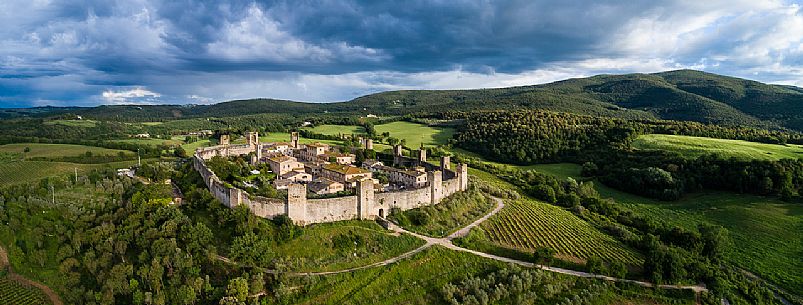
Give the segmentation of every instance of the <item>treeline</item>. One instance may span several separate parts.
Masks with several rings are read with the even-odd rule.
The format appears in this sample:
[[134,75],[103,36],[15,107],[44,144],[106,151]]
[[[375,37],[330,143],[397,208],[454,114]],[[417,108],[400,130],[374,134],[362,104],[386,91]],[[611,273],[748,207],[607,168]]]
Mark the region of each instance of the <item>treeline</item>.
[[610,145],[612,143],[628,143],[639,133],[644,132],[644,126],[636,122],[609,118],[595,117],[543,111],[528,111],[506,112],[499,111],[468,115],[465,126],[459,129],[456,140],[458,146],[502,162],[520,164],[529,164],[539,162],[554,162],[578,157],[585,151],[592,148]]
[[[563,207],[596,227],[628,245],[641,251],[646,257],[642,269],[645,277],[656,283],[705,282],[714,291],[715,296],[727,296],[732,300],[745,300],[751,304],[773,304],[774,298],[771,291],[754,282],[735,282],[733,272],[722,267],[725,263],[722,258],[729,251],[731,244],[726,230],[722,227],[705,225],[693,230],[671,225],[660,219],[635,213],[609,199],[602,199],[593,186],[593,182],[579,182],[573,179],[561,180],[549,175],[530,170],[526,171],[495,165],[472,158],[458,156],[456,161],[467,163],[472,167],[491,173],[518,187],[525,193],[537,199]],[[586,267],[589,271],[604,270],[614,267],[609,263],[588,260]],[[542,258],[537,252],[534,258]],[[745,287],[741,290],[733,287]]]
[[689,159],[675,153],[659,152],[632,152],[612,151],[607,154],[601,154],[588,157],[594,162],[585,166],[584,174],[588,176],[598,176],[602,182],[609,186],[632,193],[662,200],[676,200],[688,193],[708,189],[722,190],[740,193],[778,196],[787,201],[796,201],[800,199],[800,193],[803,188],[803,160],[785,159],[776,161],[766,160],[744,160],[732,158],[724,159],[715,155],[705,155],[695,159]]
[[570,161],[576,162],[589,156],[598,155],[600,149],[628,147],[630,142],[639,135],[651,133],[672,134],[743,140],[768,143],[786,143],[799,144],[803,143],[803,133],[736,127],[729,127],[691,122],[647,120],[630,120],[552,112],[526,110],[528,111],[498,111],[478,113],[448,113],[443,116],[454,119],[465,118],[465,124],[457,130],[456,145],[500,162],[524,164]]

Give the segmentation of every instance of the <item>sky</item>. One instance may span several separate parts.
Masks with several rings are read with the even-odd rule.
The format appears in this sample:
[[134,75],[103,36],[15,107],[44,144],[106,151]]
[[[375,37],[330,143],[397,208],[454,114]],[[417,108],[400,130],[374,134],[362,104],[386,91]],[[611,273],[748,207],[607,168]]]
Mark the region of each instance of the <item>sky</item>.
[[461,89],[530,85],[606,73],[645,73],[679,69],[692,69],[780,84],[803,86],[803,10],[799,1],[721,0],[655,1],[545,1],[535,0],[489,1],[434,0],[424,1],[303,1],[93,0],[1,0],[0,5],[0,107],[67,106],[91,106],[103,104],[203,104],[258,97],[314,102],[344,101],[375,92],[406,89]]

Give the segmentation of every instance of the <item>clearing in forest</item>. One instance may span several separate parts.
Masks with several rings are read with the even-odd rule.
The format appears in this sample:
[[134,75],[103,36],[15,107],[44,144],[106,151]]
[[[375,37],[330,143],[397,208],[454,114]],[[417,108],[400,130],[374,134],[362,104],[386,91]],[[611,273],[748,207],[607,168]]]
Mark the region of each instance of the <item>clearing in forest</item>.
[[631,145],[635,148],[645,150],[661,150],[674,151],[682,154],[687,157],[697,157],[707,154],[717,154],[727,158],[732,157],[743,159],[774,160],[778,160],[788,158],[797,159],[803,157],[803,146],[797,145],[792,145],[768,144],[739,140],[717,139],[713,138],[658,134],[640,135]]

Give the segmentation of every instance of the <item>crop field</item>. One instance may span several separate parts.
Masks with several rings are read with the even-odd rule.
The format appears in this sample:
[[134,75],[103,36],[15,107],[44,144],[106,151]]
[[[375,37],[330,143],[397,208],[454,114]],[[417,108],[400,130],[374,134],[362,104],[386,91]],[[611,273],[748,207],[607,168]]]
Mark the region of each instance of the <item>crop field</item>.
[[278,255],[287,259],[290,269],[297,271],[331,271],[345,269],[378,262],[412,250],[422,245],[424,241],[409,235],[393,235],[374,222],[355,221],[319,224],[304,228],[301,236],[277,246],[276,251]]
[[[723,226],[728,230],[733,243],[732,252],[725,256],[732,262],[766,279],[798,293],[803,293],[803,274],[797,270],[803,270],[803,260],[800,255],[803,251],[803,239],[799,236],[803,228],[803,208],[800,204],[786,203],[776,199],[752,195],[710,191],[689,195],[677,201],[669,202],[655,200],[616,190],[595,181],[595,187],[602,198],[612,198],[618,203],[628,206],[638,213],[651,216],[688,229],[695,229],[699,223],[708,223]],[[538,165],[534,166],[536,170],[561,177],[565,175],[579,177],[580,166],[575,164],[562,163]]]
[[[65,144],[52,144],[30,143],[16,143],[12,144],[0,145],[0,152],[8,153],[23,154],[27,158],[34,158],[39,157],[50,158],[79,156],[85,154],[86,152],[90,152],[94,155],[116,155],[121,152],[128,155],[133,155],[134,152],[123,150],[110,149],[92,146]],[[30,148],[30,152],[24,153],[26,147]]]
[[631,265],[640,265],[643,259],[638,253],[613,238],[599,231],[573,214],[558,207],[537,201],[525,199],[507,201],[504,209],[481,225],[488,240],[501,246],[527,252],[531,252],[540,247],[549,247],[556,251],[558,257],[568,261],[583,262],[588,258],[596,256],[609,261],[618,261]]
[[38,289],[34,287],[28,287],[4,276],[0,278],[0,304],[9,305],[38,305],[51,304],[45,295]]
[[792,158],[794,159],[803,158],[803,146],[797,145],[784,145],[768,144],[738,140],[732,140],[674,135],[652,134],[639,136],[632,144],[634,148],[646,150],[665,150],[679,152],[685,156],[694,158],[706,154],[718,154],[725,157],[733,157],[741,159],[776,160],[787,158]]
[[31,182],[35,182],[43,178],[73,173],[77,169],[80,175],[94,169],[107,168],[116,169],[130,166],[136,164],[137,161],[133,161],[126,161],[98,164],[83,164],[63,162],[35,161],[17,161],[0,163],[0,185],[4,186]]

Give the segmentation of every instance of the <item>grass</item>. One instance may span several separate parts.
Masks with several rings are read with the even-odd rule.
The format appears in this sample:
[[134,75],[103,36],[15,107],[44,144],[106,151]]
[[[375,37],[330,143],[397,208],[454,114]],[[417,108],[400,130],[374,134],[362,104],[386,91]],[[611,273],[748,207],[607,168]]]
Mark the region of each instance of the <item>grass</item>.
[[310,130],[316,133],[322,134],[333,135],[343,134],[347,135],[356,134],[364,134],[365,130],[362,126],[342,125],[319,125],[321,126],[316,126],[312,128],[304,128]]
[[24,285],[5,276],[0,276],[0,304],[9,305],[38,305],[51,304],[47,297],[36,287],[29,287]]
[[612,237],[603,233],[570,212],[553,205],[529,199],[520,199],[516,200],[508,200],[504,209],[481,225],[483,238],[492,244],[506,248],[529,253],[540,247],[548,247],[556,251],[559,259],[575,263],[584,263],[586,259],[596,256],[608,261],[619,261],[632,266],[640,265],[643,259],[640,254],[626,246]]
[[276,254],[284,258],[292,271],[332,271],[346,269],[370,264],[394,257],[423,245],[423,241],[410,235],[393,235],[374,222],[362,221],[346,221],[331,223],[319,224],[303,228],[302,235],[276,247]]
[[[451,139],[454,133],[454,129],[442,127],[433,127],[422,124],[402,121],[398,121],[380,125],[375,125],[376,133],[381,134],[385,132],[389,132],[391,137],[406,141],[406,146],[414,149],[418,148],[422,145],[427,146],[435,146],[447,144],[449,139]],[[355,134],[364,133],[364,129],[359,126],[327,125],[322,125],[310,129],[318,133],[331,135],[344,134]],[[280,141],[287,141],[288,137]]]
[[[11,153],[24,154],[25,158],[39,158],[37,157],[50,158],[80,156],[85,154],[86,152],[90,152],[94,155],[117,155],[122,152],[127,155],[131,155],[135,154],[134,152],[123,150],[110,149],[98,147],[90,146],[67,144],[52,144],[30,143],[18,143],[14,144],[0,145],[0,153]],[[24,153],[26,147],[30,148],[30,152]]]
[[136,159],[132,161],[126,161],[98,164],[83,164],[64,162],[36,161],[16,161],[4,163],[0,163],[0,186],[4,186],[35,182],[47,177],[63,175],[74,173],[76,168],[79,174],[84,174],[92,170],[106,168],[114,169],[128,167],[137,163]]
[[484,274],[505,266],[501,263],[462,252],[457,252],[436,246],[392,265],[329,276],[314,276],[297,284],[305,287],[292,295],[294,304],[370,304],[374,305],[387,304],[443,304],[444,302],[440,296],[441,287],[447,283],[458,281],[467,276],[474,274]]
[[775,160],[787,158],[797,159],[803,157],[803,146],[797,145],[782,145],[758,143],[739,140],[731,140],[710,138],[673,135],[653,134],[639,136],[631,145],[635,148],[645,150],[665,150],[679,152],[685,156],[693,158],[706,154],[716,154],[726,157],[732,157],[742,159]]
[[61,125],[66,126],[73,127],[92,128],[96,126],[97,122],[98,121],[90,120],[53,120],[51,121],[47,121],[43,124],[46,125]]
[[[490,198],[486,196],[478,189],[472,189],[466,192],[460,192],[453,194],[446,198],[436,205],[423,207],[404,211],[399,215],[391,215],[392,218],[398,221],[404,228],[417,233],[437,237],[444,237],[478,219],[493,209],[496,203]],[[422,213],[426,214],[426,223],[416,223],[416,216]]]
[[[669,202],[654,200],[616,190],[595,181],[595,187],[602,198],[613,198],[616,202],[632,208],[635,212],[651,216],[688,229],[695,229],[698,224],[705,223],[720,225],[727,229],[733,242],[732,250],[726,256],[727,260],[791,291],[798,294],[803,293],[803,246],[803,240],[800,236],[803,231],[803,207],[799,204],[786,203],[773,198],[724,192],[710,191],[688,195],[677,201]],[[580,165],[564,163],[560,164],[538,165],[534,169],[558,176],[567,175],[579,178]]]
[[113,140],[113,142],[118,142],[135,144],[156,146],[159,145],[166,145],[170,146],[177,145],[182,145],[185,143],[181,140],[169,139],[145,138],[130,138],[132,139],[127,139]]
[[380,125],[374,125],[378,135],[388,131],[392,137],[406,140],[406,146],[412,148],[419,148],[422,144],[425,146],[434,146],[447,144],[449,139],[451,139],[454,133],[454,129],[441,127],[433,127],[421,124],[402,121],[398,121]]

